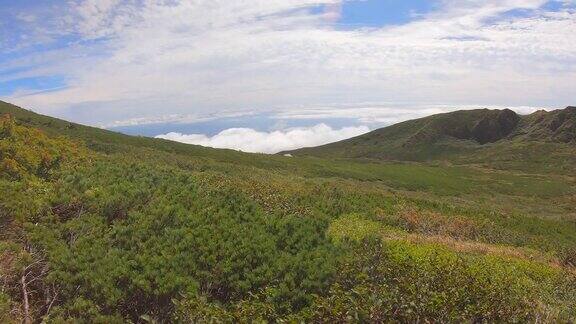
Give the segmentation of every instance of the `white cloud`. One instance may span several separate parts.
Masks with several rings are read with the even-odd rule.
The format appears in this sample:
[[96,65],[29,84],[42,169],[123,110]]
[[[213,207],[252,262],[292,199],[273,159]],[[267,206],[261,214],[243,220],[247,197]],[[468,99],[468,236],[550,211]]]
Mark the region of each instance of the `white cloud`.
[[254,153],[266,153],[273,154],[282,151],[300,148],[317,146],[350,138],[369,132],[369,128],[365,126],[353,127],[347,127],[340,129],[334,129],[324,124],[319,124],[315,126],[306,128],[295,128],[279,131],[265,132],[261,132],[248,128],[234,128],[225,130],[212,137],[200,134],[193,134],[169,133],[155,137],[189,144],[193,144],[216,148],[224,148],[237,150]]
[[[65,76],[69,83],[67,89],[33,94],[22,92],[6,99],[24,106],[85,122],[108,124],[116,120],[143,119],[162,119],[162,115],[203,115],[222,112],[270,111],[288,107],[354,104],[369,102],[419,103],[411,107],[403,106],[415,112],[427,104],[440,103],[445,106],[479,105],[504,106],[564,106],[573,102],[576,79],[576,12],[571,9],[547,13],[539,9],[545,0],[444,0],[442,9],[402,26],[373,29],[344,30],[332,29],[330,23],[339,13],[338,0],[105,0],[97,2],[77,0],[66,10],[60,25],[82,40],[64,48],[23,57],[1,65],[0,73],[14,67],[27,67],[19,76],[59,74]],[[534,10],[534,14],[527,17],[501,17],[502,13],[519,8]],[[324,4],[328,9],[322,14],[312,13],[309,7]]]
[[147,117],[132,118],[124,120],[118,120],[104,124],[99,124],[96,126],[103,128],[110,128],[132,126],[163,124],[191,124],[227,118],[238,117],[240,118],[254,115],[254,112],[233,112],[221,111],[217,113],[198,115],[190,115],[192,114],[184,115],[176,114],[162,115]]

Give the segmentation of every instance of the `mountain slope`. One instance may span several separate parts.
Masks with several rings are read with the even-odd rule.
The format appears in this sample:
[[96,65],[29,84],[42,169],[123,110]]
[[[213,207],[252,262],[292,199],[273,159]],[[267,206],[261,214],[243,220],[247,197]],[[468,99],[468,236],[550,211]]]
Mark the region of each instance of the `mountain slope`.
[[[562,159],[555,161],[548,153],[553,150],[555,156],[569,156],[569,162],[574,161],[573,154],[576,150],[576,107],[569,107],[565,109],[550,112],[540,111],[524,117],[510,110],[481,110],[459,111],[408,121],[374,131],[348,140],[312,148],[305,148],[284,153],[289,153],[295,156],[307,155],[321,157],[344,158],[362,158],[386,160],[426,161],[443,160],[459,163],[479,163],[491,165],[504,160],[520,160],[518,154],[530,165],[533,159],[543,166],[548,165],[561,171],[570,171],[570,166],[564,164]],[[543,158],[550,158],[549,162],[544,162]]]
[[0,322],[92,323],[311,322],[347,322],[351,315],[360,322],[537,322],[573,322],[576,317],[576,195],[576,180],[567,176],[529,174],[458,166],[273,156],[205,148],[146,138],[133,137],[70,123],[4,105],[11,115],[0,114]]
[[66,136],[83,142],[89,148],[97,152],[108,154],[120,154],[150,152],[160,155],[173,154],[189,157],[199,157],[211,159],[221,162],[231,163],[253,167],[257,166],[274,167],[278,165],[278,161],[286,160],[278,157],[270,157],[266,159],[262,159],[260,154],[249,154],[233,150],[208,148],[197,145],[185,144],[168,140],[137,136],[131,136],[103,129],[78,124],[52,117],[42,115],[8,103],[0,101],[0,116],[8,114],[14,117],[19,124],[41,130],[52,136]]
[[514,136],[525,140],[542,141],[557,143],[566,143],[576,145],[576,107],[569,107],[565,109],[549,112],[543,111],[539,111],[527,116],[523,117],[521,125],[515,131]]
[[[65,135],[85,141],[88,147],[95,150],[107,153],[122,152],[132,147],[149,148],[156,149],[168,152],[173,152],[195,154],[206,154],[217,152],[200,146],[183,144],[166,140],[143,137],[130,136],[102,129],[78,124],[47,116],[41,115],[17,106],[1,101],[0,102],[0,115],[8,114],[16,118],[20,124],[39,129],[50,135]],[[235,151],[219,150],[234,155]]]

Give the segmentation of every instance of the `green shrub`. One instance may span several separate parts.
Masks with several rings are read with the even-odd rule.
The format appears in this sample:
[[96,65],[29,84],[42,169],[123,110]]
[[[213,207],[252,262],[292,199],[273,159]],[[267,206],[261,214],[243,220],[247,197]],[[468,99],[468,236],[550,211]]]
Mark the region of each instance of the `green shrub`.
[[16,323],[16,319],[12,318],[11,311],[12,313],[12,306],[13,308],[12,302],[9,296],[3,292],[0,291],[0,322],[5,323],[12,323],[12,322]]
[[[335,283],[327,295],[318,297],[313,305],[303,315],[306,320],[317,322],[340,322],[344,321],[379,322],[395,321],[404,322],[425,322],[429,321],[450,322],[522,322],[531,321],[555,314],[557,320],[570,318],[569,303],[561,306],[550,304],[549,296],[563,279],[560,272],[537,264],[517,262],[496,258],[459,255],[439,246],[431,245],[416,245],[401,241],[383,243],[379,240],[366,240],[360,243],[351,243],[353,247],[351,254],[339,270]],[[576,292],[576,286],[571,286],[569,291]],[[569,301],[573,301],[573,297],[564,296]]]

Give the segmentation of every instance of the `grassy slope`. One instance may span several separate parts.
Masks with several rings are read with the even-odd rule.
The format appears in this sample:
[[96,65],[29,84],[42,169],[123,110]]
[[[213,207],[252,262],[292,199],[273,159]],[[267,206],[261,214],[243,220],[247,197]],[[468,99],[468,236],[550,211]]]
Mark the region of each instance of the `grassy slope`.
[[[254,168],[277,171],[306,177],[329,178],[340,178],[364,181],[379,182],[393,189],[428,193],[441,196],[477,197],[481,201],[489,200],[490,196],[499,195],[509,196],[513,199],[524,197],[539,200],[575,195],[574,179],[563,176],[539,176],[532,173],[504,172],[483,169],[441,164],[427,164],[392,162],[385,163],[374,161],[333,160],[310,157],[287,158],[280,156],[243,153],[231,150],[214,149],[151,138],[129,136],[96,128],[84,126],[41,115],[4,103],[0,102],[0,114],[11,114],[24,125],[40,129],[52,135],[64,135],[85,141],[88,147],[102,153],[143,153],[146,149],[151,159],[160,159],[167,163],[179,162],[186,164],[189,158],[214,161],[249,169]],[[399,135],[407,131],[404,127],[413,126],[409,123],[403,123],[399,129],[391,129]],[[551,208],[555,214],[559,212],[555,208]],[[164,154],[175,154],[167,158]]]
[[[566,109],[552,112],[539,112],[526,116],[519,116],[519,121],[515,127],[508,129],[511,133],[497,134],[501,130],[496,126],[484,132],[501,140],[480,144],[474,138],[473,127],[486,118],[494,122],[502,111],[490,110],[457,111],[404,122],[351,139],[318,147],[300,149],[289,153],[299,156],[315,156],[320,157],[412,161],[449,161],[453,163],[467,165],[481,165],[490,168],[521,171],[531,173],[546,173],[572,175],[576,174],[576,146],[573,141],[576,136],[574,128],[576,108],[570,107]],[[563,127],[553,132],[548,127],[571,117],[573,121],[565,123]]]
[[14,115],[24,125],[42,129],[49,134],[67,136],[85,141],[88,147],[98,152],[120,156],[138,156],[141,160],[177,166],[186,169],[215,171],[231,175],[238,174],[262,174],[263,179],[271,172],[289,180],[294,178],[317,179],[331,179],[339,181],[351,181],[355,185],[362,186],[369,184],[406,196],[474,210],[488,210],[509,215],[516,223],[510,226],[517,226],[525,216],[558,222],[555,226],[568,222],[571,228],[576,218],[574,199],[576,195],[576,178],[563,175],[542,175],[515,171],[495,170],[466,166],[455,166],[444,164],[424,164],[416,163],[321,159],[313,157],[303,157],[289,158],[281,156],[243,153],[231,150],[214,149],[151,138],[129,136],[100,129],[83,126],[40,115],[0,102],[0,114],[7,113]]
[[[28,112],[0,102],[0,114],[11,113],[23,125],[41,129],[51,136],[62,135],[83,141],[98,155],[94,164],[69,173],[58,189],[67,195],[71,192],[85,205],[95,204],[101,197],[121,195],[112,205],[124,202],[132,206],[127,213],[153,223],[156,215],[148,220],[148,195],[157,195],[155,191],[167,191],[174,204],[180,204],[179,195],[187,195],[188,178],[210,197],[221,191],[237,193],[263,210],[267,220],[273,215],[328,218],[332,231],[337,228],[337,236],[357,238],[377,235],[399,243],[391,248],[393,253],[398,249],[418,259],[421,252],[411,244],[423,245],[427,252],[445,249],[471,255],[493,255],[504,260],[532,260],[557,267],[564,250],[576,243],[575,200],[575,179],[564,175],[539,175],[503,170],[498,171],[467,166],[389,162],[334,160],[309,157],[290,158],[212,149],[147,138],[133,137],[78,125]],[[119,188],[116,183],[125,178],[133,179],[134,185]],[[67,226],[88,226],[80,219]],[[345,215],[356,215],[349,224]],[[56,195],[57,201],[68,199],[63,195]],[[178,226],[167,230],[179,234]],[[101,240],[98,236],[85,239]],[[370,231],[369,235],[357,231]],[[448,252],[450,260],[454,252]]]

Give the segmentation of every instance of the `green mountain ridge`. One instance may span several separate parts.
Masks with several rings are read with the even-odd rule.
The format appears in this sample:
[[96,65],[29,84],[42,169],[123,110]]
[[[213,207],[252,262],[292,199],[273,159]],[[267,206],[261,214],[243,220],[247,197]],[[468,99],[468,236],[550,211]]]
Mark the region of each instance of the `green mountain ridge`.
[[[446,160],[461,163],[474,163],[475,158],[478,163],[492,164],[490,158],[500,154],[499,159],[515,159],[519,153],[527,155],[552,148],[559,154],[573,151],[576,146],[576,107],[569,107],[562,110],[536,112],[525,116],[519,115],[511,110],[490,110],[486,109],[457,111],[404,122],[384,128],[350,139],[317,147],[299,149],[281,154],[304,155],[338,158],[366,158],[388,160],[425,161]],[[560,165],[561,170],[566,166]]]

